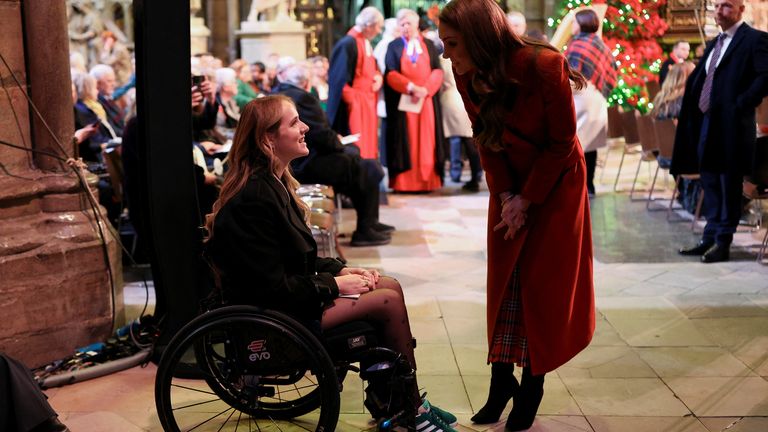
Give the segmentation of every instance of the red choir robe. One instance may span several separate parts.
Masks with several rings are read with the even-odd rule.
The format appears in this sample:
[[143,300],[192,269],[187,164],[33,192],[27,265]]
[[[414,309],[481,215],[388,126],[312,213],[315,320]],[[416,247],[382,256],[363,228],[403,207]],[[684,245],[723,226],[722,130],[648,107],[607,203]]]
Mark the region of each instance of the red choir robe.
[[[442,84],[443,74],[436,51],[431,43],[418,36],[418,42],[421,47],[421,53],[408,54],[406,41],[402,38],[396,39],[389,45],[386,60],[385,88],[387,107],[387,156],[390,184],[395,191],[408,192],[430,191],[438,189],[442,186],[443,165],[442,146],[436,144],[442,141],[442,123],[440,117],[439,104],[436,97]],[[408,83],[427,88],[428,93],[420,113],[403,112],[396,109],[401,95],[408,94]]]
[[327,110],[329,122],[337,132],[343,135],[360,133],[360,138],[357,144],[361,151],[361,157],[365,159],[378,159],[378,118],[376,110],[378,92],[373,89],[374,81],[377,76],[381,77],[370,43],[353,27],[335,46],[331,56],[329,74],[329,96]]

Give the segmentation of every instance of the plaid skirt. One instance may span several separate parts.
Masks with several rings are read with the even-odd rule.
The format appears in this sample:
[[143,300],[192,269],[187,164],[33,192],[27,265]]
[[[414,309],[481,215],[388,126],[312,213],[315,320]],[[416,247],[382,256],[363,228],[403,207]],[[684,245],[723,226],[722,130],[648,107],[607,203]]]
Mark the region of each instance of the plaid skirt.
[[511,283],[505,295],[497,319],[496,326],[488,356],[488,362],[515,363],[520,367],[530,366],[527,345],[527,339],[524,324],[521,297],[521,289],[519,281],[519,271],[517,266],[513,272]]

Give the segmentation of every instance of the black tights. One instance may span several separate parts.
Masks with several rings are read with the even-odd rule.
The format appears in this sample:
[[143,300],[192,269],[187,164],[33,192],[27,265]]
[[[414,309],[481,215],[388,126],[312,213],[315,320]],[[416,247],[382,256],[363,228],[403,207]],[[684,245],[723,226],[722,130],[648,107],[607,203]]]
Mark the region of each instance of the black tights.
[[403,294],[401,286],[397,280],[382,276],[375,290],[361,295],[358,299],[340,298],[336,299],[332,305],[325,309],[321,322],[322,329],[328,329],[350,321],[362,320],[372,322],[382,333],[384,346],[404,355],[415,371],[416,365],[414,354],[413,340]]

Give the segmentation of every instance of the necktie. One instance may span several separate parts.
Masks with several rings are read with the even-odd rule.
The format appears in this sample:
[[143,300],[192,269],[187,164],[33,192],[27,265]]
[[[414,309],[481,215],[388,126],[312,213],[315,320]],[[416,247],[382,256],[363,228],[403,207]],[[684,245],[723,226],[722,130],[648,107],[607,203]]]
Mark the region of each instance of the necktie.
[[725,37],[725,33],[721,33],[718,37],[711,55],[709,67],[699,99],[699,107],[703,114],[709,111],[711,94],[714,75],[718,59],[719,59]]

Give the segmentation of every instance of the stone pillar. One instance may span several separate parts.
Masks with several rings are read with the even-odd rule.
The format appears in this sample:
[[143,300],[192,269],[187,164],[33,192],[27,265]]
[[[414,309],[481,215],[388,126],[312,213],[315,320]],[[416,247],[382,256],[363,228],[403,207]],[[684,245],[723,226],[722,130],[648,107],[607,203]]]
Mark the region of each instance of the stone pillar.
[[[36,114],[31,114],[32,137],[35,149],[61,154],[61,147],[56,142],[56,138],[63,145],[68,157],[74,156],[74,146],[71,139],[73,135],[74,121],[72,109],[66,110],[61,108],[72,104],[71,88],[69,84],[71,80],[69,64],[69,43],[67,33],[66,5],[64,1],[39,0],[24,0],[24,40],[26,47],[31,47],[27,60],[28,80],[32,87],[31,98],[52,131],[53,137],[40,118]],[[44,171],[52,171],[61,172],[69,169],[61,163],[50,157],[38,154],[34,157],[37,167]]]
[[[111,333],[113,317],[118,325],[123,322],[122,273],[119,250],[109,232],[110,226],[103,226],[114,283],[110,283],[105,251],[76,176],[56,159],[45,156],[32,157],[29,152],[0,145],[0,213],[0,309],[3,313],[4,325],[0,326],[0,350],[20,359],[32,368],[72,354],[74,348],[103,340]],[[65,147],[65,152],[71,155],[74,149],[71,140],[74,125],[69,70],[66,13],[63,0],[1,0],[0,5],[0,50],[11,70],[0,62],[0,77],[11,98],[0,97],[0,139],[25,148],[62,153],[40,120],[32,115],[23,91],[28,92],[53,132]],[[10,72],[18,77],[22,88],[18,88]]]

